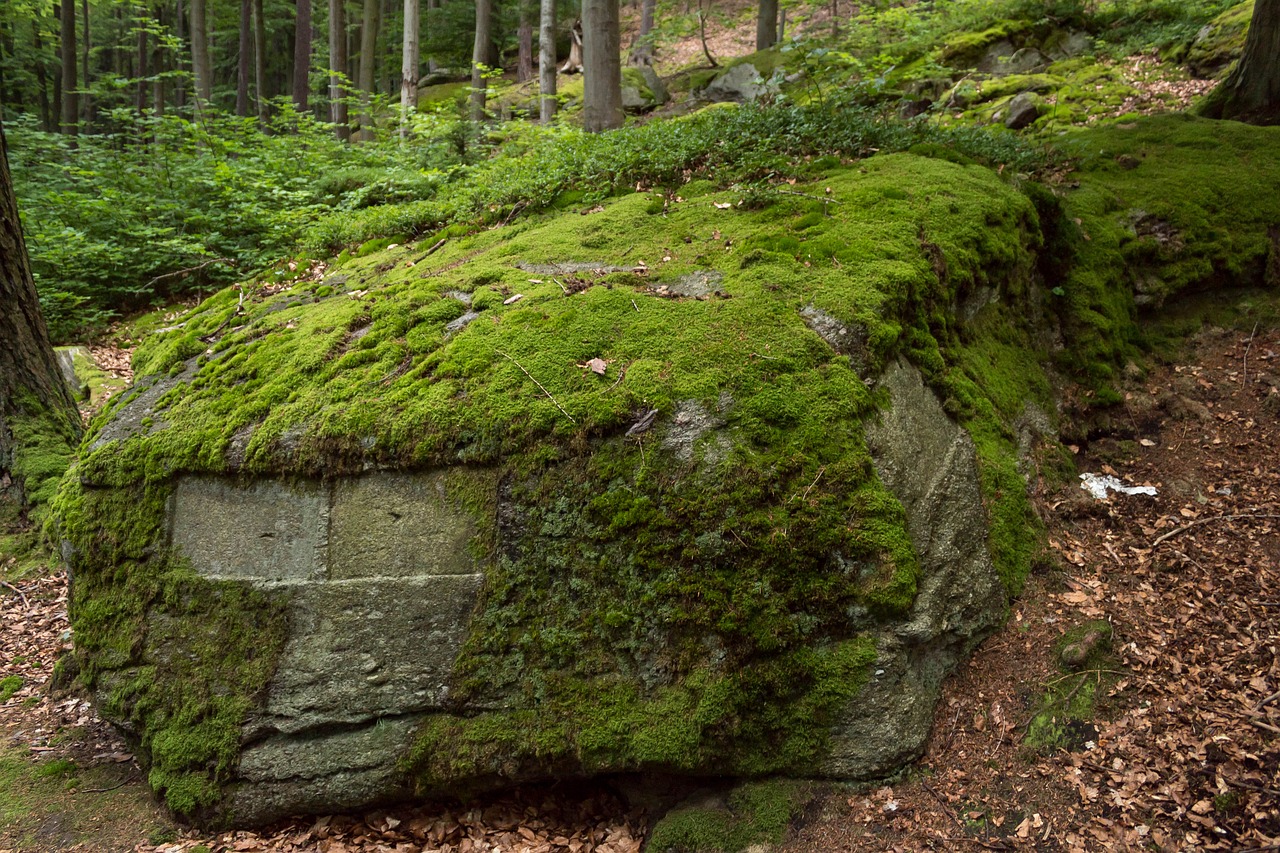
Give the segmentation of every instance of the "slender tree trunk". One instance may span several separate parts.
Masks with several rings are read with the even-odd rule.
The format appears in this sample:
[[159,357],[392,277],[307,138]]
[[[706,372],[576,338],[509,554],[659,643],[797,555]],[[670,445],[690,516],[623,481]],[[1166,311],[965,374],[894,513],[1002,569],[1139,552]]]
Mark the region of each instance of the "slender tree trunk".
[[786,7],[779,5],[778,30],[778,40],[783,41],[786,37],[786,24],[787,12]]
[[252,8],[254,33],[254,55],[255,95],[260,126],[265,128],[269,120],[269,94],[267,90],[266,58],[267,46],[263,0],[252,0]]
[[[86,90],[91,83],[90,68],[91,35],[90,26],[90,16],[88,0],[82,0],[81,8],[82,14],[81,63],[81,79]],[[92,100],[90,94],[85,91],[80,98],[80,116],[85,127],[90,128],[93,117]]]
[[292,93],[294,105],[298,112],[306,112],[309,104],[309,78],[312,43],[312,0],[297,0],[295,30],[293,80]]
[[556,112],[557,76],[556,65],[557,61],[555,41],[556,17],[555,0],[541,0],[540,7],[539,51],[540,90],[541,95],[540,110],[540,117],[543,124],[551,122]]
[[756,35],[756,51],[765,50],[775,45],[778,40],[778,0],[760,0],[758,11]]
[[401,103],[400,137],[407,140],[409,133],[409,118],[411,110],[416,110],[417,104],[418,78],[420,55],[420,5],[419,0],[404,0],[403,40],[402,44]]
[[1268,125],[1280,124],[1280,0],[1256,0],[1242,57],[1224,81],[1206,99],[1200,109],[1201,113],[1211,118],[1234,119],[1257,124]]
[[531,0],[520,0],[518,30],[517,34],[518,48],[517,83],[524,83],[533,78],[533,26],[534,4]]
[[718,63],[710,51],[707,39],[706,30],[706,15],[703,0],[699,0],[697,13],[699,26],[699,34],[702,51],[710,67],[718,67]]
[[[432,13],[438,11],[441,7],[441,0],[427,0],[427,29],[430,33],[434,17]],[[429,75],[437,73],[439,67],[435,56],[427,56],[426,61],[427,71]]]
[[584,97],[583,103],[584,127],[590,133],[621,127],[624,118],[622,109],[619,7],[618,0],[582,0]]
[[76,12],[74,0],[61,0],[60,26],[61,34],[62,126],[62,133],[73,134],[77,133],[79,117],[77,94],[78,85],[77,78],[76,30]]
[[361,113],[359,121],[360,127],[358,138],[363,141],[371,141],[374,137],[374,126],[371,109],[371,101],[375,91],[375,67],[380,5],[378,0],[364,0],[362,17],[359,67],[357,85],[360,91]]
[[654,24],[656,0],[641,0],[641,20],[639,32],[631,48],[629,59],[629,64],[633,66],[644,66],[653,65],[654,49],[652,33]]
[[487,83],[484,76],[484,67],[488,62],[492,37],[492,18],[493,4],[492,0],[476,0],[476,13],[472,65],[470,107],[470,119],[478,123],[484,120],[487,96]]
[[[175,0],[175,34],[180,47],[174,55],[173,62],[176,71],[185,71],[185,52],[181,49],[186,35],[184,31],[186,19],[183,0]],[[186,87],[184,74],[178,74],[175,78],[174,100],[176,108],[181,109],[186,106]]]
[[[68,462],[80,433],[80,418],[57,364],[40,310],[17,210],[7,158],[7,145],[0,125],[0,522],[21,522],[31,505],[48,499],[60,471],[47,460],[60,456]],[[74,9],[69,17],[74,25]]]
[[51,112],[46,65],[43,55],[43,42],[40,32],[40,18],[33,18],[32,24],[33,42],[33,48],[36,58],[35,68],[38,90],[38,98],[41,114],[41,128],[46,132],[52,132],[54,128],[54,120]]
[[197,108],[201,109],[208,105],[212,96],[212,73],[209,49],[206,9],[207,0],[190,0],[190,33],[192,62]]
[[343,0],[329,0],[329,20],[330,82],[329,91],[331,120],[334,124],[337,138],[346,142],[350,137],[350,128],[348,118],[347,92],[343,81],[347,65],[347,46],[345,10]]
[[135,89],[135,109],[140,116],[147,107],[150,91],[148,77],[148,35],[146,27],[147,21],[144,9],[140,9],[136,20]]
[[239,19],[235,114],[240,117],[250,116],[249,83],[251,57],[252,17],[252,0],[240,0],[240,12]]
[[831,12],[831,35],[833,39],[839,37],[839,4],[838,0],[831,0],[830,4]]
[[[165,79],[166,57],[162,41],[158,38],[154,40],[151,55],[151,66],[153,73],[151,92],[152,108],[156,116],[162,116],[166,110],[166,92]],[[158,23],[163,27],[167,24],[164,6],[162,4],[157,11]]]

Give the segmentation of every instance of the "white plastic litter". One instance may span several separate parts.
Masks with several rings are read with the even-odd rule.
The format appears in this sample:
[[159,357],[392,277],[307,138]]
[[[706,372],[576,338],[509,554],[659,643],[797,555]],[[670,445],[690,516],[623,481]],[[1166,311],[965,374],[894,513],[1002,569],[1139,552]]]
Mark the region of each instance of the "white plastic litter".
[[1082,488],[1087,491],[1097,500],[1105,500],[1109,491],[1130,495],[1140,495],[1157,496],[1157,488],[1149,486],[1128,486],[1114,476],[1089,473],[1079,475],[1082,482]]

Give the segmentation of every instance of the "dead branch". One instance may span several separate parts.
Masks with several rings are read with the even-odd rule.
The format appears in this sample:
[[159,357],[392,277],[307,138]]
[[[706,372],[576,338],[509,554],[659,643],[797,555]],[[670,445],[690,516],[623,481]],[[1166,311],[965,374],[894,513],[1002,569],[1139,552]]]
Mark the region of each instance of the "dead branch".
[[1235,514],[1216,516],[1198,519],[1164,534],[1153,540],[1150,547],[1154,548],[1168,540],[1198,526],[1212,522],[1221,521],[1261,519],[1280,519],[1280,515],[1272,514]]
[[30,605],[28,600],[22,590],[7,581],[0,581],[0,584],[11,590],[21,598],[24,608],[29,608]]
[[188,275],[199,271],[211,265],[216,264],[223,263],[231,265],[235,265],[235,260],[228,258],[216,258],[204,262],[196,266],[163,274],[154,278],[147,283],[146,287],[150,287],[158,283],[167,279]]

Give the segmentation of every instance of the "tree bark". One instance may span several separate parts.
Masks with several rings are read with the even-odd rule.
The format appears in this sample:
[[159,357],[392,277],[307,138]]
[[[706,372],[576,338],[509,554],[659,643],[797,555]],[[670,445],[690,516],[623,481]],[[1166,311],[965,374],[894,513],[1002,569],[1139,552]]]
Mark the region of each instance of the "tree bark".
[[517,83],[524,83],[533,78],[533,0],[520,0],[519,7],[519,17],[517,37],[518,45]]
[[374,137],[371,101],[375,91],[375,60],[380,7],[379,0],[364,0],[361,28],[359,67],[357,85],[360,91],[361,113],[359,121],[360,127],[358,138],[364,141],[371,141]]
[[420,0],[404,0],[403,42],[401,80],[401,110],[400,133],[401,139],[407,139],[409,134],[409,118],[411,110],[417,110],[418,77],[420,57]]
[[584,127],[590,133],[621,127],[623,122],[621,87],[620,33],[618,0],[582,0],[584,97],[583,103]]
[[[86,89],[90,83],[90,59],[91,43],[90,16],[88,0],[82,0],[82,27],[81,50],[81,79]],[[91,97],[86,91],[80,98],[80,112],[81,120],[86,128],[90,126],[92,119],[92,104]]]
[[472,64],[470,107],[470,117],[473,122],[480,122],[484,120],[487,95],[487,85],[484,75],[484,70],[489,58],[492,35],[492,18],[493,4],[492,0],[476,0],[476,14]]
[[[175,35],[180,45],[185,39],[184,29],[186,18],[184,10],[183,0],[175,0]],[[179,74],[175,79],[175,105],[179,110],[186,106],[186,90],[183,75]],[[176,70],[183,70],[183,53],[180,49],[175,55],[173,64]]]
[[33,48],[36,58],[35,69],[38,91],[38,98],[41,115],[41,127],[44,132],[52,132],[54,128],[54,121],[50,105],[47,72],[43,55],[43,44],[40,32],[40,19],[37,17],[32,19]]
[[76,17],[75,0],[61,0],[60,28],[61,34],[61,50],[62,133],[76,135],[78,128],[79,116],[77,90]]
[[265,128],[269,120],[269,98],[266,81],[266,56],[267,46],[263,0],[252,0],[252,7],[254,34],[254,60],[255,94],[259,124]]
[[1209,118],[1232,119],[1263,125],[1280,124],[1280,0],[1256,0],[1243,54],[1239,62],[1224,81],[1206,99],[1200,111]]
[[656,0],[641,0],[641,17],[640,28],[636,38],[632,44],[628,62],[633,66],[652,66],[655,52],[652,33],[654,25]]
[[147,20],[145,15],[140,13],[136,19],[135,98],[135,110],[140,115],[144,112],[147,106],[149,97],[148,64],[148,35],[146,27]]
[[549,123],[554,117],[556,110],[557,79],[555,38],[556,18],[555,0],[541,0],[539,38],[539,63],[541,99],[540,106],[540,118],[543,123]]
[[329,0],[329,22],[330,80],[329,91],[331,120],[335,126],[335,134],[339,140],[346,141],[350,139],[350,128],[348,118],[347,94],[344,81],[347,65],[346,17],[343,0]]
[[296,12],[292,93],[294,105],[298,112],[306,112],[309,104],[309,78],[312,41],[312,9],[311,0],[297,0]]
[[197,109],[203,108],[211,101],[212,83],[212,71],[209,50],[206,10],[207,0],[190,0],[190,33],[192,64],[197,104]]
[[251,56],[252,20],[252,0],[241,0],[240,7],[238,42],[236,104],[235,111],[237,116],[246,117],[250,115],[249,84]]
[[778,0],[759,0],[756,34],[756,51],[762,51],[774,46],[778,40]]
[[14,196],[3,129],[0,125],[0,521],[21,521],[32,506],[47,500],[80,435],[80,418],[57,364],[39,307]]

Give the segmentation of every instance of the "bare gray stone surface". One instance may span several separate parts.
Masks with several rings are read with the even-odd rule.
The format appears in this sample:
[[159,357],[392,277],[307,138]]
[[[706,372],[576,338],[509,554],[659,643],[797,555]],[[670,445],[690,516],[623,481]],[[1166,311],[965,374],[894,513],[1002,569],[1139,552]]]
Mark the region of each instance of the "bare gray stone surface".
[[987,522],[980,492],[975,448],[967,433],[948,417],[915,368],[900,360],[886,369],[879,382],[890,393],[891,405],[878,422],[868,423],[867,436],[878,474],[903,505],[912,542],[923,573],[909,620],[881,633],[878,658],[870,680],[850,706],[849,713],[833,733],[831,754],[823,765],[823,772],[836,778],[874,778],[916,757],[924,747],[943,680],[957,662],[1003,620],[1005,593],[986,547]]

